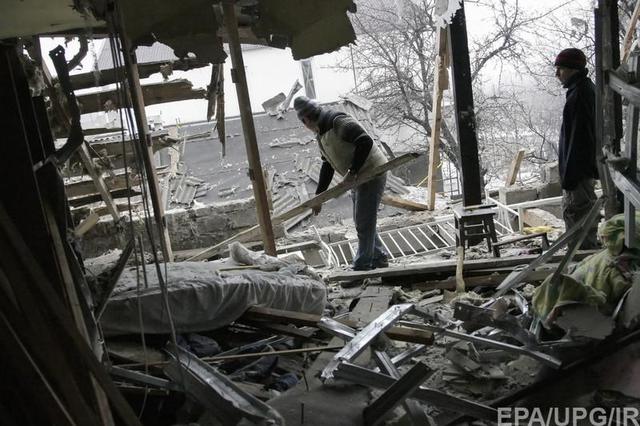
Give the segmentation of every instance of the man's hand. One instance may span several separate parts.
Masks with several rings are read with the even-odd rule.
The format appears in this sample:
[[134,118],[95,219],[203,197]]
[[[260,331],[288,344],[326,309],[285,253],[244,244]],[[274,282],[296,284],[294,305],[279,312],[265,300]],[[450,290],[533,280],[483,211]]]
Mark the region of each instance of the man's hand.
[[321,211],[322,205],[318,205],[311,208],[313,213],[313,214],[317,216]]

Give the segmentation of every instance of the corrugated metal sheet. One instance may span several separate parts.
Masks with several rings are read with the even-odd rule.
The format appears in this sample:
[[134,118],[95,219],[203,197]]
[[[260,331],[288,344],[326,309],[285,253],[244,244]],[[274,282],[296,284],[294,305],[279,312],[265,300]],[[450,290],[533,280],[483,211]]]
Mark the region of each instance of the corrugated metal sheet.
[[[157,42],[150,46],[141,46],[136,49],[137,62],[141,64],[155,62],[166,62],[178,60],[178,58],[173,54],[173,49],[166,45]],[[97,66],[98,70],[105,70],[114,68],[113,61],[109,43],[103,43],[103,46],[97,60]]]

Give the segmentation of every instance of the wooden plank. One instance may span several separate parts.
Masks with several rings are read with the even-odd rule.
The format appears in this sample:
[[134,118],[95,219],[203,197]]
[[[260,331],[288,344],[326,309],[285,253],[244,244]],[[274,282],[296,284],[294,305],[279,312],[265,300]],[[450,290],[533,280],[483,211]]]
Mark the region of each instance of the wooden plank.
[[263,173],[257,141],[244,64],[238,29],[238,24],[234,7],[234,2],[224,0],[222,4],[224,15],[224,22],[229,38],[229,45],[233,68],[232,72],[236,89],[240,111],[245,144],[249,166],[249,177],[252,183],[257,210],[257,218],[262,237],[265,253],[269,255],[275,256],[276,250],[272,222],[268,204]]
[[[37,310],[30,310],[30,316],[34,316],[33,321],[34,325],[55,324],[57,330],[66,337],[64,349],[80,359],[105,392],[113,407],[119,415],[121,421],[128,425],[137,425],[141,424],[128,403],[119,392],[77,328],[67,308],[55,291],[54,287],[39,265],[35,260],[29,249],[12,223],[2,203],[0,203],[0,229],[6,238],[0,238],[0,245],[8,245],[12,249],[5,252],[15,258],[15,265],[22,265],[26,277],[24,285],[18,286],[25,295],[39,301],[46,306],[49,320],[45,321],[37,315]],[[73,400],[79,399],[82,394],[77,391]],[[53,354],[47,353],[45,359]],[[65,384],[71,383],[68,379]]]
[[621,63],[627,62],[630,52],[633,39],[636,32],[637,23],[640,16],[640,1],[636,1],[636,5],[633,12],[632,16],[627,27],[626,32],[623,43],[623,47]]
[[434,210],[435,206],[436,187],[435,180],[440,161],[439,156],[440,133],[442,124],[442,107],[443,93],[448,87],[448,61],[447,28],[442,28],[438,30],[436,43],[438,50],[435,67],[436,71],[434,85],[432,103],[432,111],[431,134],[429,149],[429,160],[427,174],[427,205],[429,210]]
[[[273,224],[278,224],[284,221],[300,214],[311,208],[322,204],[341,195],[351,189],[403,164],[419,156],[419,153],[408,153],[393,159],[384,164],[358,176],[355,181],[345,182],[344,181],[289,210],[273,218]],[[217,244],[202,251],[186,260],[191,261],[204,260],[217,254],[229,244],[235,241],[246,241],[255,235],[255,231],[259,229],[259,225],[255,225]]]
[[[44,208],[49,227],[55,254],[62,278],[66,300],[70,308],[73,320],[80,334],[89,346],[93,345],[93,339],[86,325],[83,310],[83,305],[81,302],[76,289],[76,283],[67,256],[68,252],[65,249],[65,244],[59,232],[59,228],[54,214],[49,205],[45,204]],[[115,425],[106,396],[93,376],[91,380],[100,415],[105,425]],[[84,308],[89,308],[84,301]],[[85,278],[80,274],[81,280]]]
[[218,76],[218,89],[216,97],[217,108],[216,117],[216,124],[219,140],[221,144],[222,148],[222,157],[226,157],[226,136],[225,107],[224,84],[224,65],[222,62],[219,66],[220,70]]
[[[82,180],[82,181],[70,183],[65,185],[65,192],[68,198],[72,198],[86,196],[98,193],[101,193],[93,180]],[[128,180],[126,174],[120,174],[113,177],[111,176],[103,177],[103,181],[110,192],[112,191],[125,189],[129,187],[140,185],[141,181],[139,176],[135,176],[131,173],[129,173]],[[127,179],[128,181],[128,187],[127,184]]]
[[125,21],[122,16],[122,10],[117,8],[119,22],[121,26],[121,32],[120,37],[123,49],[123,58],[130,90],[129,95],[134,112],[139,141],[141,148],[142,157],[148,182],[149,194],[152,201],[155,223],[157,229],[164,262],[173,262],[173,256],[169,234],[164,215],[164,205],[160,198],[160,190],[154,162],[145,109],[144,96],[140,83],[135,52],[131,41],[126,34]]
[[[281,397],[276,398],[270,401],[270,405],[281,413],[285,420],[286,424],[302,424],[311,426],[320,425],[362,425],[362,411],[370,401],[370,390],[360,386],[326,386],[319,379],[319,374],[335,354],[327,352],[322,352],[311,366],[304,374],[304,380]],[[356,325],[354,319],[365,316],[370,308],[370,299],[376,296],[361,298],[349,315],[349,324]],[[330,341],[329,346],[343,344],[342,340],[336,337]],[[326,407],[331,407],[330,411]]]
[[[206,95],[206,90],[202,89],[193,89],[192,83],[185,79],[172,80],[174,81],[149,84],[140,87],[141,94],[145,105],[149,105],[193,99],[205,99]],[[81,110],[83,114],[105,111],[125,107],[119,104],[119,90],[112,90],[97,92],[88,94],[78,95],[76,97],[81,106]]]
[[217,86],[219,79],[218,73],[220,72],[220,67],[216,64],[212,64],[211,69],[211,74],[210,81],[209,85],[207,89],[207,121],[210,121],[215,114],[216,110],[216,103]]
[[95,168],[89,154],[86,144],[83,142],[78,150],[78,152],[85,168],[91,177],[95,186],[104,202],[109,213],[113,218],[114,222],[118,222],[120,218],[119,214],[112,197],[101,174]]
[[525,151],[524,149],[520,149],[516,154],[513,159],[511,164],[509,170],[505,184],[507,188],[514,185],[518,175],[522,161],[524,157]]
[[383,195],[381,202],[386,205],[411,211],[424,211],[429,209],[429,206],[409,200],[406,200],[400,197],[389,195]]
[[[626,129],[625,134],[625,156],[628,160],[626,175],[633,181],[637,181],[638,132],[640,113],[640,107],[635,105],[627,105],[627,116],[625,122]],[[624,202],[625,228],[624,237],[626,247],[633,248],[638,248],[638,243],[636,235],[636,208],[632,202],[631,203],[625,193]],[[630,60],[629,69],[629,73],[634,76],[636,81],[640,76],[639,56],[635,56]],[[637,17],[636,13],[640,10],[640,2],[639,0],[634,15],[637,22]],[[635,26],[635,20],[631,23]]]
[[[251,306],[238,321],[245,319],[259,321],[266,321],[304,326],[316,327],[321,317],[320,315],[311,314],[299,312],[281,310],[256,306]],[[430,344],[433,340],[433,334],[424,330],[420,330],[406,327],[392,327],[385,333],[390,339],[414,343],[425,344]],[[338,321],[353,328],[361,327],[376,318],[379,314],[375,315],[376,310],[372,309],[373,305],[371,301],[362,301],[367,307],[361,311],[366,313],[355,314],[349,319],[339,319]],[[361,297],[361,300],[366,299],[373,299],[374,297]],[[387,306],[383,307],[382,312],[386,311]]]
[[[509,274],[512,270],[506,271],[497,271],[491,272],[488,270],[485,275],[476,275],[465,276],[464,280],[467,288],[480,287],[497,287]],[[426,291],[440,289],[452,290],[456,289],[457,283],[456,277],[451,277],[441,280],[433,280],[412,284],[410,288]],[[554,272],[553,266],[545,265],[545,267],[536,270],[527,278],[527,282],[534,281],[541,281]]]
[[[377,269],[369,271],[347,271],[335,273],[325,278],[328,282],[347,281],[359,280],[369,278],[396,278],[426,276],[438,274],[449,274],[454,275],[456,268],[456,260],[432,262]],[[537,255],[527,255],[518,257],[502,258],[480,259],[466,260],[464,266],[465,271],[513,266],[521,265],[530,263],[538,257]],[[590,255],[599,252],[596,250],[585,250],[576,255],[576,259],[582,259]],[[556,255],[552,257],[551,262],[559,262],[565,255]]]
[[84,219],[73,231],[76,238],[80,238],[94,226],[99,220],[101,216],[92,210],[89,215],[89,216]]
[[448,27],[448,38],[453,80],[452,87],[455,109],[456,125],[458,140],[463,199],[464,206],[481,204],[482,194],[476,122],[473,95],[464,2],[462,2]]
[[[124,72],[123,68],[112,68],[99,71],[98,80],[96,82],[96,77],[94,72],[90,72],[71,75],[70,78],[73,89],[77,90],[109,85],[114,84],[120,81],[120,77]],[[187,58],[169,61],[153,62],[141,64],[137,65],[138,71],[140,78],[146,78],[156,73],[161,72],[162,68],[166,67],[172,71],[185,71],[208,66],[209,62],[203,62],[196,58],[188,57]]]

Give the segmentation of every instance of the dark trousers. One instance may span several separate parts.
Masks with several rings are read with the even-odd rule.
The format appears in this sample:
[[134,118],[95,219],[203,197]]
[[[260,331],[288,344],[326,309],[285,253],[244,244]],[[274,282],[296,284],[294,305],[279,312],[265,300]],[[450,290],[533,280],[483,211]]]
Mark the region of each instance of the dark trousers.
[[386,261],[387,256],[376,230],[377,218],[377,213],[386,183],[386,174],[361,184],[352,191],[353,211],[355,225],[358,237],[358,250],[353,263],[354,269],[361,270],[367,270],[377,267],[382,260]]
[[[589,212],[597,199],[594,188],[595,186],[595,179],[585,179],[580,181],[574,190],[563,190],[562,211],[566,229],[567,231],[580,222]],[[583,249],[594,249],[600,247],[597,240],[597,227],[598,219],[592,225],[580,248]]]

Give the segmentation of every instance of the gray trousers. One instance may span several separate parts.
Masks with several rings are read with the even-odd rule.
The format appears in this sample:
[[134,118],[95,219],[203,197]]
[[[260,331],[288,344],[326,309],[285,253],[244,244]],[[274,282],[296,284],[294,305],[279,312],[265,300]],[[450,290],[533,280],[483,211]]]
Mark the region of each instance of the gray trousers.
[[[597,199],[594,188],[595,186],[595,179],[585,179],[580,181],[574,190],[563,190],[562,210],[563,218],[565,222],[565,226],[567,231],[573,227],[578,223],[587,215]],[[596,220],[589,231],[580,248],[583,249],[593,249],[601,247],[597,240],[597,226],[598,220]]]

